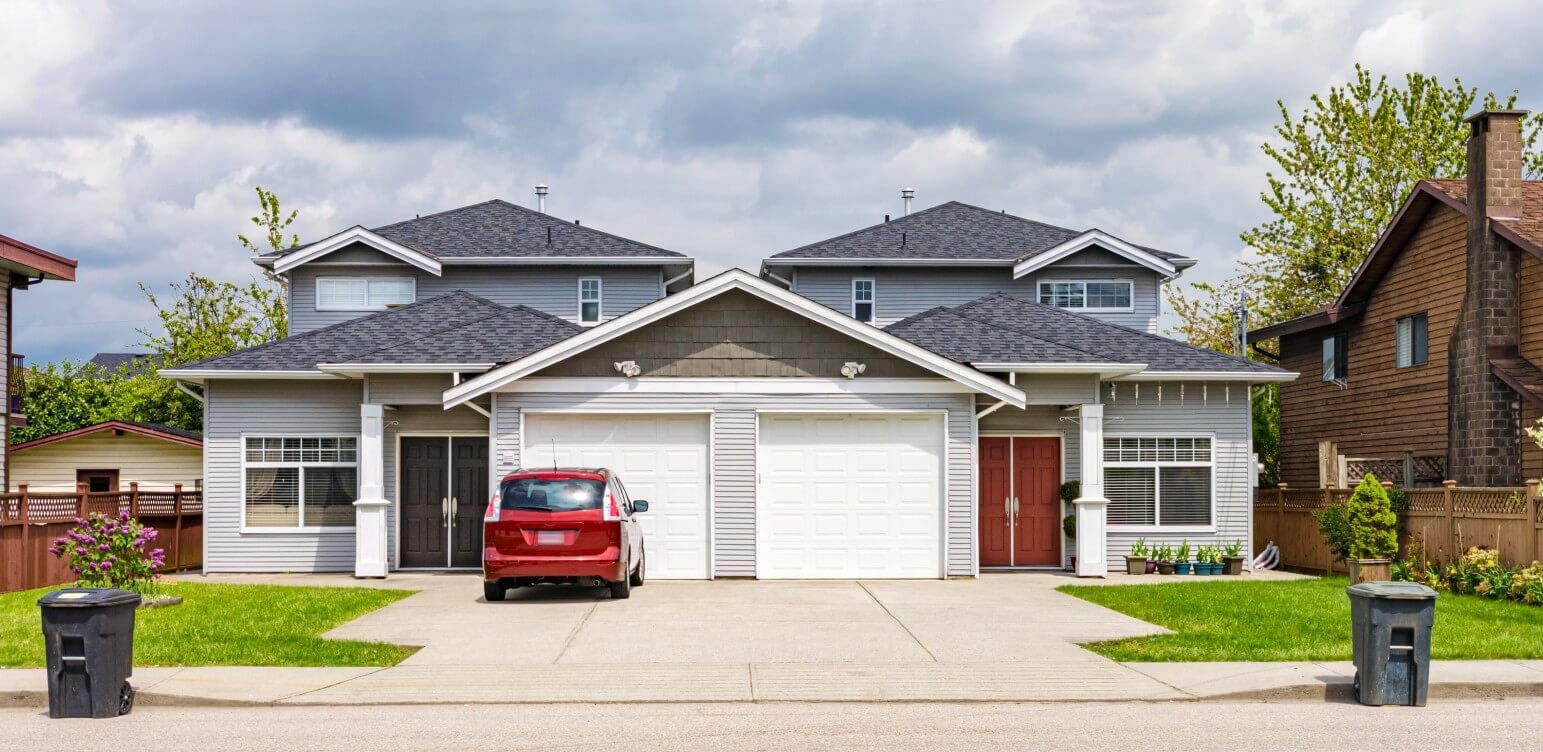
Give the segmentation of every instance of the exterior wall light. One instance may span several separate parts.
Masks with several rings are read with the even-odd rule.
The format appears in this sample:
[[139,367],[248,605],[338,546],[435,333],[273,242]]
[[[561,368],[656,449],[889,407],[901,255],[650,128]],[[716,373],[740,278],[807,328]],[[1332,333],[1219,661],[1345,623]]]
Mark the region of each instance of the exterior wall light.
[[866,370],[866,366],[864,363],[852,362],[847,362],[841,367],[840,372],[845,378],[852,379]]
[[614,363],[615,370],[626,378],[631,378],[641,375],[641,367],[634,361],[628,360]]

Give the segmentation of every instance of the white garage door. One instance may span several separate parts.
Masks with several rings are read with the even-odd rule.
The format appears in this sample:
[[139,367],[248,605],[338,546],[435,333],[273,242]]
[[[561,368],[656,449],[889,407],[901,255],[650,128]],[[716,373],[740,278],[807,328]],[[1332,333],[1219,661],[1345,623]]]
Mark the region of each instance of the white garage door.
[[759,425],[757,517],[757,571],[761,578],[933,578],[941,576],[941,543],[943,426],[940,414],[762,414]]
[[618,473],[632,498],[648,500],[650,511],[637,515],[645,535],[648,577],[662,579],[704,579],[708,577],[708,470],[709,422],[707,415],[525,414],[523,421],[525,435],[523,467],[534,468],[553,465],[571,467],[607,467]]

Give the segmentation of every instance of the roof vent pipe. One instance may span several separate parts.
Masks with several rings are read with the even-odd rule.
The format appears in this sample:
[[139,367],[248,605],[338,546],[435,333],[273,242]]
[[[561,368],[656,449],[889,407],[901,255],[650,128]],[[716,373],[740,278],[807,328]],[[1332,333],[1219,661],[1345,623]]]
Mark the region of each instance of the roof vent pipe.
[[544,214],[545,212],[545,200],[549,190],[547,185],[543,184],[538,184],[535,188],[535,192],[537,197],[538,207],[537,205],[538,211]]
[[915,190],[908,187],[901,190],[901,194],[904,204],[904,215],[909,215],[911,212],[911,207],[912,199],[914,198]]

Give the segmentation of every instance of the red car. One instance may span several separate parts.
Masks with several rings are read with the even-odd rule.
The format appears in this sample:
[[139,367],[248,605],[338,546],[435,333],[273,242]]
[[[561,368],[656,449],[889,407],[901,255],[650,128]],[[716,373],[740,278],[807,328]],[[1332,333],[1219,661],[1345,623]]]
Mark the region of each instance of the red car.
[[505,477],[485,513],[483,564],[485,598],[489,601],[502,601],[510,587],[555,583],[609,586],[612,598],[629,598],[631,587],[644,585],[646,563],[643,535],[634,515],[648,510],[648,501],[630,499],[620,479],[607,469],[562,468],[547,470],[519,470]]

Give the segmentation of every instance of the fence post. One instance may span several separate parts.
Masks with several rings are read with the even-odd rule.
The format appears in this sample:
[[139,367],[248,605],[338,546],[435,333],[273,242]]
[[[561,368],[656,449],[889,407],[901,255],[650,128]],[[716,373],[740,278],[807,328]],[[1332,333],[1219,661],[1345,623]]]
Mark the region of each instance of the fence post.
[[1536,527],[1540,489],[1543,485],[1543,481],[1536,479],[1529,479],[1526,483],[1528,488],[1525,508],[1526,524],[1522,526],[1525,534],[1526,555],[1524,564],[1539,560],[1538,537]]
[[139,497],[139,490],[137,481],[129,484],[130,489],[129,494],[129,507],[130,515],[137,520],[139,513],[138,503]]
[[180,571],[182,562],[181,554],[182,520],[183,513],[182,484],[174,484],[174,535],[172,565],[172,571]]
[[76,517],[82,519],[86,518],[89,512],[88,506],[87,493],[88,487],[86,483],[77,482],[76,487],[77,499],[76,512]]
[[1454,490],[1457,485],[1457,481],[1448,479],[1443,481],[1444,494],[1443,501],[1445,532],[1443,546],[1448,552],[1449,561],[1455,561],[1459,555],[1457,551],[1455,517],[1455,507]]
[[31,576],[32,562],[33,558],[30,554],[29,538],[30,522],[30,506],[28,494],[28,484],[18,484],[19,494],[19,503],[18,516],[21,524],[20,543],[20,586],[25,590],[32,581]]
[[1281,482],[1277,484],[1276,505],[1276,527],[1272,536],[1270,536],[1270,540],[1276,541],[1278,546],[1284,535],[1284,512],[1285,494],[1288,489],[1288,483]]

